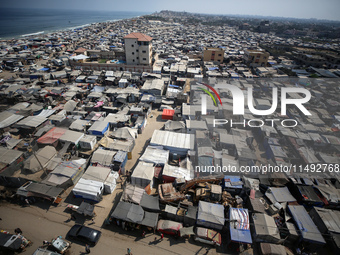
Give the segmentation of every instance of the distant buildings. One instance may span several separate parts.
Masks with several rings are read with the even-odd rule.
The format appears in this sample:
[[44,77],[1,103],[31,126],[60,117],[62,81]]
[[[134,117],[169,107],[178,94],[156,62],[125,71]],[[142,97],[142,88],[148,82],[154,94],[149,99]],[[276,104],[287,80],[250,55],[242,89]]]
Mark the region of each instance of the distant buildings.
[[203,56],[203,60],[206,61],[217,61],[221,63],[223,62],[224,58],[224,50],[220,48],[206,48],[208,47],[204,48]]
[[126,63],[129,65],[146,65],[150,66],[152,63],[152,42],[151,44],[152,39],[151,37],[141,33],[132,33],[124,37],[125,49],[126,59]]
[[244,52],[244,60],[246,64],[253,67],[257,67],[261,66],[262,67],[266,67],[267,65],[270,54],[264,50],[262,49],[250,50],[252,49],[246,49]]

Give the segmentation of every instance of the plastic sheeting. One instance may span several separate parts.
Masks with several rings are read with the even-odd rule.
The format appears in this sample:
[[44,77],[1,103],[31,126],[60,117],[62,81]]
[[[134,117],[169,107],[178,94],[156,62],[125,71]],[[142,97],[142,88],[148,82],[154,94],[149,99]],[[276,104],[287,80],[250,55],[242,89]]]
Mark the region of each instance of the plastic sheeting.
[[150,187],[152,187],[153,183],[154,172],[154,168],[153,164],[140,161],[134,170],[131,176],[131,184],[140,186],[140,187],[144,188],[148,186],[150,183]]
[[139,159],[141,161],[147,162],[148,163],[163,164],[163,165],[167,164],[169,157],[169,151],[160,149],[155,147],[149,146],[148,146],[143,154]]

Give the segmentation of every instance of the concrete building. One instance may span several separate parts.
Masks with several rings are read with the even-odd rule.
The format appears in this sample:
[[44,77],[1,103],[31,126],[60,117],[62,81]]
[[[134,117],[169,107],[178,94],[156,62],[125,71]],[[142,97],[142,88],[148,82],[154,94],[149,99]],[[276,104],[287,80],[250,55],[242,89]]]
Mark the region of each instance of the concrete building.
[[252,49],[246,49],[244,52],[244,60],[246,64],[250,66],[257,67],[261,66],[263,67],[267,66],[268,61],[270,54],[264,50],[262,49],[250,50]]
[[224,58],[224,50],[220,48],[206,48],[208,47],[204,48],[203,56],[203,60],[206,61],[217,61],[221,63],[223,62]]
[[125,36],[124,39],[125,45],[126,63],[129,65],[146,65],[150,66],[152,63],[152,42],[151,44],[152,39],[151,37],[141,33],[129,33],[131,34]]

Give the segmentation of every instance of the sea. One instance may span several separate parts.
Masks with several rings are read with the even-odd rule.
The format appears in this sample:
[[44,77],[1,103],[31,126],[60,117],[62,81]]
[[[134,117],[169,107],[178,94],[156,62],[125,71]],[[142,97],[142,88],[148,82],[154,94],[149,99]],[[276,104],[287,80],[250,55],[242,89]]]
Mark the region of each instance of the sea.
[[29,36],[36,35],[65,30],[70,30],[83,27],[95,23],[111,21],[114,21],[136,17],[148,14],[144,12],[133,12],[111,11],[101,11],[79,10],[30,9],[12,8],[0,8],[0,40],[2,39],[23,38]]

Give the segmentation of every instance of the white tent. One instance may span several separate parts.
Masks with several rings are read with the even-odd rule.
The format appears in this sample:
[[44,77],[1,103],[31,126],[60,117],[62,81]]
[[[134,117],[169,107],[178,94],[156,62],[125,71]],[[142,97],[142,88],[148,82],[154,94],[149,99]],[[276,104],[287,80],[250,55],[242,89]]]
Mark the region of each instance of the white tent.
[[148,163],[140,161],[134,170],[132,175],[131,176],[131,184],[139,186],[143,188],[147,187],[150,183],[150,188],[152,188],[153,183],[154,171],[154,167],[152,163]]
[[75,186],[72,191],[74,195],[74,196],[99,202],[101,200],[104,188],[104,184],[101,182],[96,181],[92,180],[88,180],[81,178]]

